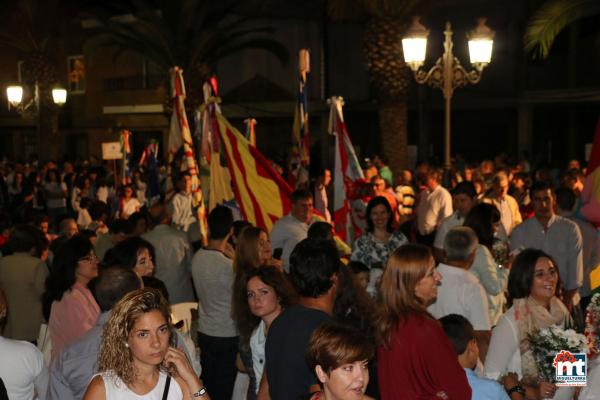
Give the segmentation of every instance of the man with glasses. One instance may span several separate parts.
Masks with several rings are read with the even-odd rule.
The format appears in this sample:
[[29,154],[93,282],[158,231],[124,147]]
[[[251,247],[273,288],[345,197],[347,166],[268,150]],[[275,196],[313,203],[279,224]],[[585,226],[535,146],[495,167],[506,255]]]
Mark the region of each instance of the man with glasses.
[[582,238],[579,227],[573,222],[555,214],[555,199],[551,188],[547,182],[539,181],[532,185],[530,190],[534,211],[534,216],[520,224],[513,230],[510,240],[510,245],[513,252],[528,248],[533,248],[543,250],[551,256],[557,264],[564,289],[563,296],[563,301],[570,311],[579,304],[579,296],[578,291],[583,283],[583,265]]

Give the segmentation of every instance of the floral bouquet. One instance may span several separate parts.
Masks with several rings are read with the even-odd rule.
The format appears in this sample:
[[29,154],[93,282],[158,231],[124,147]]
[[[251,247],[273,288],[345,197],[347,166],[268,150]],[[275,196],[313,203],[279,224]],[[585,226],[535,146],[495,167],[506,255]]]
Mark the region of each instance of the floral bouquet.
[[565,352],[576,353],[587,353],[588,342],[585,336],[577,333],[572,329],[565,329],[559,326],[550,326],[550,327],[542,329],[534,333],[529,336],[531,350],[537,366],[540,380],[548,382],[555,382],[555,368],[553,364],[556,356],[568,357],[570,355]]
[[586,325],[584,333],[589,343],[588,358],[591,359],[597,356],[600,352],[600,293],[598,293],[593,296],[587,309],[586,318]]
[[492,254],[495,261],[499,266],[506,266],[509,259],[509,247],[507,242],[501,240],[495,239],[492,246]]

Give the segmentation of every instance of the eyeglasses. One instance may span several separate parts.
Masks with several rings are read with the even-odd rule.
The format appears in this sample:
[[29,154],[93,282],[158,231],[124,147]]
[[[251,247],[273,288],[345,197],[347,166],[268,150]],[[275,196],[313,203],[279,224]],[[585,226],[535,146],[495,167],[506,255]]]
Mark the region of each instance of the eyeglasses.
[[95,262],[99,261],[99,259],[95,253],[92,253],[87,256],[83,257],[78,260],[80,262]]

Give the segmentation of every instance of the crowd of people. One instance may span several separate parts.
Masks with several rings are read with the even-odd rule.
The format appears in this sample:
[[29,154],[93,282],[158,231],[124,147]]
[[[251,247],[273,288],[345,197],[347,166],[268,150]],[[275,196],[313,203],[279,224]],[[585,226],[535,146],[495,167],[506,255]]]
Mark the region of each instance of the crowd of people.
[[[395,177],[383,158],[375,156],[365,166],[361,189],[362,215],[354,217],[356,236],[348,249],[335,238],[331,207],[331,171],[321,168],[312,184],[292,192],[290,213],[276,221],[270,233],[243,220],[235,207],[218,205],[207,213],[208,239],[202,242],[192,200],[190,175],[180,174],[172,191],[163,175],[161,194],[150,193],[143,171],[135,171],[131,183],[116,185],[113,173],[100,165],[0,162],[0,398],[21,399],[180,399],[249,400],[444,399],[600,399],[600,383],[589,380],[586,388],[560,387],[541,378],[529,343],[532,334],[551,325],[585,327],[585,311],[592,297],[590,274],[600,261],[600,243],[596,227],[580,216],[581,194],[584,189],[584,170],[573,160],[563,172],[541,168],[534,171],[526,160],[510,166],[502,157],[476,165],[460,164],[446,172],[424,163]],[[176,317],[170,305],[197,304],[191,329]]]

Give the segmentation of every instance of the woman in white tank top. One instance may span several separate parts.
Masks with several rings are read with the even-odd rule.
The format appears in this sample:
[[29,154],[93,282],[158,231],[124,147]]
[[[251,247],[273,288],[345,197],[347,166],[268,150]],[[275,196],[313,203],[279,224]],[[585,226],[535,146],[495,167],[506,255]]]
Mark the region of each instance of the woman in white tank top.
[[116,304],[104,329],[98,363],[99,373],[94,376],[84,396],[84,400],[135,400],[140,399],[163,400],[206,400],[210,399],[201,381],[194,371],[184,352],[173,347],[173,338],[169,306],[158,290],[147,288],[137,290],[128,294]]

